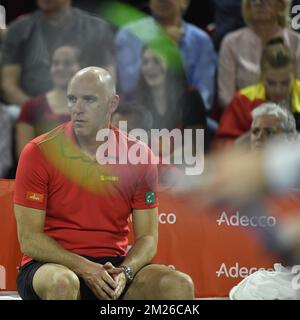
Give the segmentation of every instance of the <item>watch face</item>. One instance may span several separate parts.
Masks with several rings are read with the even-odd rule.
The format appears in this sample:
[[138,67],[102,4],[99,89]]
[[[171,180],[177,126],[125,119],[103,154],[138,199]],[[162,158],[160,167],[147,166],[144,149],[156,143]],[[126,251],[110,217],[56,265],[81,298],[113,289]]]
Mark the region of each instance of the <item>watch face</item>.
[[133,280],[133,274],[132,270],[128,267],[126,266],[122,266],[123,269],[126,277],[127,281],[130,282]]

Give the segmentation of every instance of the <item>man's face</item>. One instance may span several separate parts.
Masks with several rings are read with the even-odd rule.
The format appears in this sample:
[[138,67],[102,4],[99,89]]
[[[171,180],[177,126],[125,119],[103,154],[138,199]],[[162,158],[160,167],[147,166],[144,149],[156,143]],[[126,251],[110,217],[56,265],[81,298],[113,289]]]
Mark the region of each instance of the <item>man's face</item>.
[[252,122],[251,131],[251,138],[250,136],[251,148],[253,150],[258,150],[263,148],[267,141],[271,138],[275,136],[283,133],[283,130],[280,123],[280,119],[273,115],[264,115],[257,118]]
[[268,99],[279,104],[284,101],[288,99],[291,93],[292,85],[294,78],[293,74],[289,68],[282,68],[278,69],[271,69],[267,71],[263,77],[263,79],[266,91],[266,95]]
[[49,13],[58,11],[70,4],[72,2],[69,0],[37,0],[37,5],[40,10],[46,13]]
[[103,128],[107,127],[111,117],[112,112],[115,110],[115,105],[113,102],[116,97],[109,97],[105,88],[101,82],[95,78],[95,75],[91,76],[85,76],[74,79],[71,82],[68,89],[68,104],[75,134],[79,137],[88,137],[95,139],[98,131]]
[[171,17],[181,17],[183,12],[186,8],[189,2],[188,0],[150,0],[150,8],[153,15],[158,19],[163,19]]

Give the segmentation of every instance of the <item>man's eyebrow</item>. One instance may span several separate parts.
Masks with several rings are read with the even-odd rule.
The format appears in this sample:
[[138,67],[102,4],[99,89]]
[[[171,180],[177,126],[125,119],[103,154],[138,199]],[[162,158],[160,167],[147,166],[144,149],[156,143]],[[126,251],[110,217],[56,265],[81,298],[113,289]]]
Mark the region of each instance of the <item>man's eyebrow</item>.
[[97,96],[92,94],[87,94],[82,96],[84,98],[97,98]]

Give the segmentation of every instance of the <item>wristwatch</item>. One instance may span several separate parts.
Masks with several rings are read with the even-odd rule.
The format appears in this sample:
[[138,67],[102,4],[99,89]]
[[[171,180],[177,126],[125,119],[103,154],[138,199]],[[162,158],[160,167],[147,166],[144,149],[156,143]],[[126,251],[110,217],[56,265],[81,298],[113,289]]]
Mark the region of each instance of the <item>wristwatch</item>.
[[127,283],[133,282],[132,281],[134,277],[134,276],[133,272],[131,268],[125,265],[122,265],[121,268],[122,268],[126,278]]

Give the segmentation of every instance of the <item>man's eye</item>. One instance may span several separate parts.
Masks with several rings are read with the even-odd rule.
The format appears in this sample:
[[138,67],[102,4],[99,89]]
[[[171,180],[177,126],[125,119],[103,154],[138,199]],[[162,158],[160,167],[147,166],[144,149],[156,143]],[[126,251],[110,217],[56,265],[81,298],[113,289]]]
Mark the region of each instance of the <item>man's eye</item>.
[[287,81],[283,81],[281,84],[281,85],[286,87],[291,85],[289,84],[291,83],[290,80],[285,80]]
[[85,100],[90,103],[97,101],[96,100],[96,98],[94,97],[85,97]]
[[268,128],[267,133],[268,136],[272,136],[276,134],[275,130],[271,129],[269,129]]
[[274,130],[270,129],[272,128],[268,128],[264,130],[266,136],[271,136],[275,134]]
[[275,86],[276,84],[276,82],[271,80],[267,80],[268,85],[271,86]]
[[72,96],[68,96],[68,101],[71,103],[75,103],[77,101],[76,97]]

